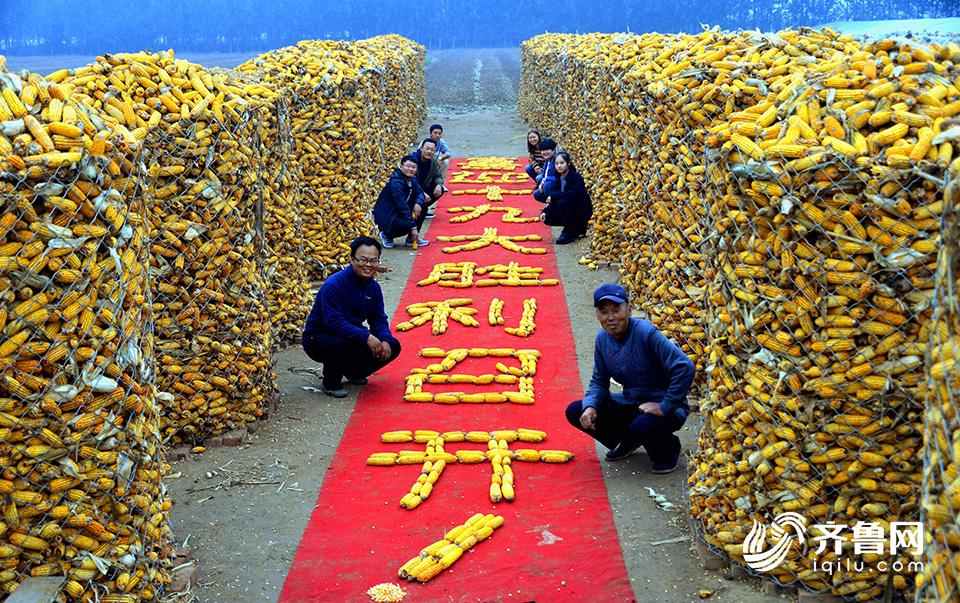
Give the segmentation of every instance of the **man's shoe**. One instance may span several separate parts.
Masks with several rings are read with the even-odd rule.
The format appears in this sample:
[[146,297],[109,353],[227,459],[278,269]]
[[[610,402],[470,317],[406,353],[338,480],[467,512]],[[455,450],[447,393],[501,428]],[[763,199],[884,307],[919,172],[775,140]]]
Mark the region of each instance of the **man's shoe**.
[[628,448],[623,446],[622,444],[618,444],[617,446],[607,452],[605,457],[607,461],[613,462],[625,459],[637,453],[639,447]]
[[566,231],[562,231],[559,237],[557,238],[555,243],[558,245],[563,245],[571,243],[577,240],[577,236]]
[[356,385],[360,386],[368,384],[368,379],[364,377],[348,377],[347,382],[352,385]]
[[[418,237],[417,243],[418,247],[424,247],[430,244],[428,240]],[[405,246],[412,246],[412,239],[409,235],[405,241]]]
[[651,472],[655,474],[668,474],[673,472],[679,467],[679,454],[674,460],[662,462],[654,463]]
[[337,386],[334,388],[323,385],[321,388],[324,393],[329,396],[336,398],[343,398],[347,397],[348,393],[342,386]]
[[395,245],[392,239],[387,238],[385,234],[382,231],[379,236],[380,240],[382,246],[387,249],[391,249],[395,247]]

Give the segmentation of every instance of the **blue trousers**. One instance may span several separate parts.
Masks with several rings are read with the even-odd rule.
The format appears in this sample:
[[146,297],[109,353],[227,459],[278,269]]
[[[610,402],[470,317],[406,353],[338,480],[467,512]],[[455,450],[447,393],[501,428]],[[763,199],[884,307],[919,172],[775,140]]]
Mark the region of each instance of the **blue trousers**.
[[594,438],[610,450],[620,444],[628,448],[644,447],[653,463],[664,463],[676,458],[680,451],[681,445],[679,439],[674,433],[681,428],[686,419],[687,413],[685,408],[679,408],[670,416],[660,416],[639,412],[636,402],[627,402],[621,394],[611,394],[606,398],[601,400],[597,407],[597,417],[594,431],[585,431],[579,421],[584,409],[581,399],[570,404],[566,410],[566,418],[572,426]]
[[536,181],[537,175],[534,169],[534,164],[529,162],[525,169],[525,173],[532,179]]

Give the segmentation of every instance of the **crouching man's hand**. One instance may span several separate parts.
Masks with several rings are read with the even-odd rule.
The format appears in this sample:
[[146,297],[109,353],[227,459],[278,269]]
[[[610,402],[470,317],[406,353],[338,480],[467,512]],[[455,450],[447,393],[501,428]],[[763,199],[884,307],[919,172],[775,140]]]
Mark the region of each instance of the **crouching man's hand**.
[[639,405],[638,407],[641,412],[658,416],[663,416],[663,413],[660,404],[655,402],[647,402]]
[[596,425],[597,413],[596,409],[592,407],[587,407],[582,413],[580,419],[581,426],[586,430],[591,431],[595,429]]
[[382,356],[382,342],[376,337],[372,334],[370,334],[367,340],[367,344],[372,353],[375,358],[380,359]]

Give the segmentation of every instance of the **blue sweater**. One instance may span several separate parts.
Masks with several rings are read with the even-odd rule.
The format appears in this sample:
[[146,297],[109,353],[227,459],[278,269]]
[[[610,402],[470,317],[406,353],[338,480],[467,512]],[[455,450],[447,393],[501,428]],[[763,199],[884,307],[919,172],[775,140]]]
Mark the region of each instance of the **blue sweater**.
[[[349,340],[365,343],[371,332],[381,341],[391,337],[381,289],[375,278],[367,280],[358,276],[350,265],[327,279],[319,290],[310,314],[307,319],[303,334],[305,340],[310,334],[320,332],[339,336]],[[369,325],[369,329],[363,326],[365,320]]]
[[687,408],[686,397],[693,380],[695,368],[693,363],[678,346],[657,330],[649,321],[631,317],[626,339],[621,343],[601,329],[596,338],[593,375],[583,401],[583,407],[596,407],[602,398],[609,397],[610,379],[614,379],[623,386],[624,398],[632,403],[659,402],[664,415],[668,416],[677,406]]
[[[542,170],[535,180],[538,184],[538,188],[544,192],[553,190],[555,188],[559,189],[559,182],[556,181],[557,177],[553,158],[544,162]],[[538,200],[545,200],[546,194],[543,198]]]

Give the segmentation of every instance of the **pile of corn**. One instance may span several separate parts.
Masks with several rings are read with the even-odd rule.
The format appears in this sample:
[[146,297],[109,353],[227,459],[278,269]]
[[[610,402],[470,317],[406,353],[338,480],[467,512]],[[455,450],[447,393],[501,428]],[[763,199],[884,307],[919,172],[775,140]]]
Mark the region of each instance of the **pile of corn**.
[[[695,36],[564,36],[542,36],[524,44],[525,68],[540,74],[561,64],[561,104],[543,107],[589,135],[567,131],[561,140],[579,159],[598,154],[619,165],[619,177],[635,194],[617,200],[624,208],[598,208],[597,216],[624,216],[622,245],[598,237],[593,247],[608,245],[622,255],[621,276],[653,321],[705,367],[710,393],[707,421],[690,479],[692,512],[702,523],[707,540],[742,562],[742,543],[754,520],[767,521],[782,511],[801,510],[811,521],[836,523],[916,521],[919,509],[921,422],[919,402],[925,396],[923,358],[927,341],[945,169],[954,156],[960,100],[957,46],[914,48],[888,41],[867,46],[825,30],[773,34],[705,32]],[[774,573],[778,580],[865,599],[882,593],[887,575],[812,572],[812,556],[791,558]],[[592,100],[594,78],[610,78],[618,89],[615,104]],[[588,107],[578,122],[557,107]],[[898,591],[911,588],[902,574],[891,582]]]
[[619,82],[624,70],[621,43],[636,36],[597,34],[583,35],[545,34],[526,41],[521,46],[522,62],[521,83],[518,102],[520,113],[528,124],[555,139],[562,148],[572,154],[576,168],[583,174],[594,205],[592,224],[591,254],[596,259],[611,262],[620,262],[624,241],[624,201],[631,197],[631,184],[623,179],[631,175],[625,163],[622,120],[615,110],[620,92],[611,82]]
[[106,117],[69,94],[69,88],[28,73],[24,78],[0,72],[0,323],[0,451],[2,506],[0,534],[0,599],[30,576],[64,576],[63,601],[87,601],[125,593],[133,600],[155,600],[167,582],[168,507],[161,479],[168,469],[163,460],[153,374],[155,360],[147,282],[148,250],[144,208],[136,192],[136,151],[129,133],[113,128]]
[[294,160],[294,144],[291,128],[290,103],[286,97],[277,95],[268,109],[261,112],[261,120],[258,124],[259,156],[257,164],[259,188],[257,194],[262,205],[263,233],[267,249],[264,257],[267,286],[267,300],[270,319],[273,327],[273,344],[276,350],[298,340],[312,303],[308,268],[303,261],[304,253],[301,209],[301,165]]
[[425,114],[425,91],[423,77],[424,48],[398,36],[382,36],[354,43],[337,41],[306,41],[262,55],[240,66],[239,71],[256,75],[267,85],[292,99],[291,117],[295,159],[303,176],[301,207],[304,250],[311,276],[322,278],[349,262],[349,242],[358,235],[374,233],[370,212],[377,195],[408,144],[412,141]]
[[156,332],[158,398],[164,402],[163,433],[177,441],[194,442],[251,423],[264,413],[264,405],[275,389],[271,363],[271,327],[265,300],[266,281],[261,259],[264,254],[261,222],[263,199],[258,193],[258,154],[254,126],[270,108],[267,100],[272,94],[266,86],[246,83],[224,73],[214,73],[167,53],[110,55],[65,76],[62,83],[103,113],[103,118],[131,130],[134,137],[144,139],[138,176],[146,206],[150,231],[150,281]]
[[[711,127],[708,173],[709,222],[718,235],[709,255],[711,401],[695,472],[690,478],[693,513],[703,522],[708,540],[737,557],[745,522],[755,513],[799,510],[819,523],[917,521],[922,462],[922,401],[927,397],[923,359],[928,340],[939,236],[944,176],[955,150],[948,128],[960,108],[955,61],[960,58],[960,48],[910,48],[887,41],[848,50],[843,60],[814,63],[771,84],[768,96],[753,108],[731,114]],[[797,558],[777,569],[780,580],[800,579],[805,585],[867,600],[882,594],[888,576],[875,572],[836,572],[832,577],[811,571],[811,558]],[[911,589],[907,571],[891,580],[896,591]]]
[[[850,40],[827,33],[784,32],[777,37],[750,33],[720,33],[708,31],[697,35],[650,35],[594,34],[586,36],[546,35],[526,42],[524,67],[532,83],[564,81],[566,99],[538,112],[532,99],[543,92],[530,88],[527,120],[545,119],[552,129],[575,123],[580,127],[562,134],[561,143],[570,150],[592,186],[596,210],[591,252],[594,259],[619,262],[622,282],[630,290],[636,303],[665,334],[677,341],[697,366],[697,386],[704,385],[705,349],[705,281],[703,180],[706,127],[716,118],[753,106],[773,80],[813,59],[823,61],[845,50]],[[810,49],[812,54],[791,55],[787,44]]]
[[960,255],[960,162],[954,160],[944,195],[942,245],[938,264],[928,360],[928,373],[931,399],[927,407],[925,439],[926,445],[921,516],[926,531],[925,569],[918,577],[919,601],[960,601],[960,532],[957,527],[960,514],[960,494],[958,476],[960,457],[960,370],[957,363],[960,358]]

